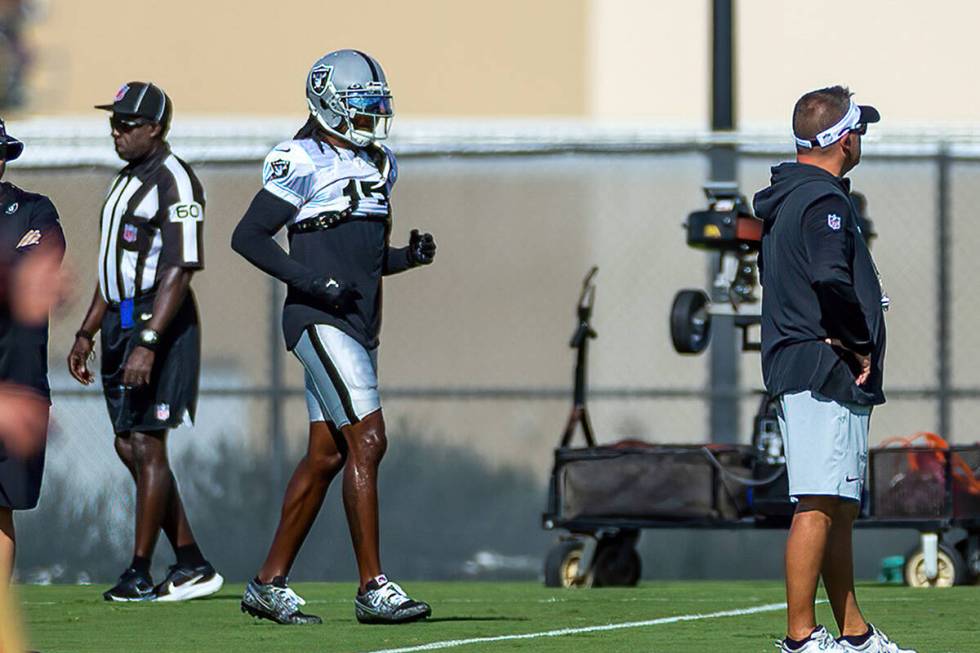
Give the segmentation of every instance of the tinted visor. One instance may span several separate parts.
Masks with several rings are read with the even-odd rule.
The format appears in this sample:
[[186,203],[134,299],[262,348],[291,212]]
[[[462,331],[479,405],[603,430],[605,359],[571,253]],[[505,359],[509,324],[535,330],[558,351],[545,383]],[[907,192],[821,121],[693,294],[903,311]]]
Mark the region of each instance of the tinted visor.
[[394,114],[392,98],[391,95],[381,95],[374,93],[367,93],[359,94],[355,93],[347,96],[346,101],[348,106],[356,110],[361,113],[379,116],[390,116]]

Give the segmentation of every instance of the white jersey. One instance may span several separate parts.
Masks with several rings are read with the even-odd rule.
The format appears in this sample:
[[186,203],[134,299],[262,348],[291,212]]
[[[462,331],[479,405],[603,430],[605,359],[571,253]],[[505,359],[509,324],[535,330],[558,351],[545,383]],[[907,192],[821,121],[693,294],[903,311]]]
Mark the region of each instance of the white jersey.
[[397,177],[397,163],[391,150],[382,145],[378,152],[380,164],[375,162],[367,150],[338,148],[309,139],[286,141],[276,146],[265,159],[263,170],[263,189],[288,202],[298,209],[292,221],[297,222],[328,212],[339,212],[352,208],[352,217],[388,217],[390,209],[388,197]]

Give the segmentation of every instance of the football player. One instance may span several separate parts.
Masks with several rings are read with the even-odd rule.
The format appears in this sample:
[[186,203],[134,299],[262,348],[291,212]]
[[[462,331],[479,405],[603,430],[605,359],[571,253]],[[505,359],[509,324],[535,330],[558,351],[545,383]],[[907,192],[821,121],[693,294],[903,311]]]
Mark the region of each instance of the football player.
[[[306,88],[310,117],[294,138],[273,148],[263,166],[263,185],[233,234],[232,247],[257,267],[288,284],[282,322],[286,344],[303,365],[310,422],[309,447],[290,480],[283,503],[280,522],[265,563],[245,590],[241,610],[282,624],[320,623],[320,618],[300,612],[304,601],[287,586],[287,575],[320,508],[332,478],[343,469],[343,499],[361,581],[355,599],[355,616],[361,623],[404,623],[429,617],[430,605],[412,599],[383,573],[379,555],[377,473],[387,445],[378,391],[377,360],[381,314],[382,277],[432,263],[437,248],[431,235],[412,230],[407,248],[389,246],[392,219],[389,197],[398,174],[393,152],[379,142],[388,136],[393,115],[392,98],[384,73],[377,60],[357,50],[338,50],[319,59],[308,72]],[[288,226],[288,254],[273,239],[282,227]]]

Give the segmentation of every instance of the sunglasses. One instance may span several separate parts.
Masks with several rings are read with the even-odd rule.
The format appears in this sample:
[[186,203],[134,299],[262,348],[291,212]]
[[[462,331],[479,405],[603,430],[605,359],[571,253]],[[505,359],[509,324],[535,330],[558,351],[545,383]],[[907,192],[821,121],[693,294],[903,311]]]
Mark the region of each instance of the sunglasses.
[[112,116],[109,120],[111,127],[120,132],[128,132],[134,129],[152,123],[144,119],[134,119]]
[[867,124],[863,123],[859,123],[859,124],[849,130],[850,132],[855,133],[859,135],[865,135],[867,132]]

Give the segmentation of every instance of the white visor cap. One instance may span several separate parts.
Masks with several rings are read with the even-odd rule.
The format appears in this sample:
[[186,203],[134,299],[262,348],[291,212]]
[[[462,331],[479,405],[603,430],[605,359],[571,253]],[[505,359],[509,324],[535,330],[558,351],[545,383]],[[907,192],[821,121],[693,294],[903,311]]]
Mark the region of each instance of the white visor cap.
[[809,149],[815,147],[824,148],[838,141],[851,131],[863,124],[874,123],[880,121],[880,114],[874,107],[866,105],[857,105],[852,98],[848,109],[843,118],[834,125],[819,133],[812,139],[804,139],[794,133],[794,137],[798,147]]

